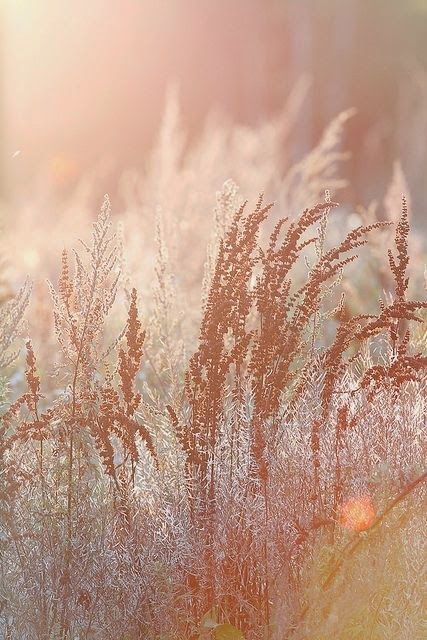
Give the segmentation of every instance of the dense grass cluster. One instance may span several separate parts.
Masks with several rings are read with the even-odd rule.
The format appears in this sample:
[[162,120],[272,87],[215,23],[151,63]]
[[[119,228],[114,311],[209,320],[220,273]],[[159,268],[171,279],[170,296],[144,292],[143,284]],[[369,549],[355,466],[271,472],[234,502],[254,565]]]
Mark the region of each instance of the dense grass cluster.
[[[371,209],[360,214],[367,221],[338,237],[331,196],[293,216],[293,206],[301,201],[295,179],[315,164],[312,156],[287,174],[280,201],[289,217],[279,218],[261,195],[254,204],[242,203],[231,180],[216,196],[215,231],[209,245],[202,287],[202,311],[196,340],[183,333],[167,251],[167,230],[160,219],[157,226],[158,253],[150,314],[145,314],[126,261],[121,234],[116,234],[107,197],[93,226],[91,239],[71,254],[63,250],[57,284],[49,284],[50,303],[38,301],[45,314],[28,320],[37,335],[27,339],[25,361],[12,351],[31,295],[28,283],[0,309],[0,358],[3,369],[1,440],[1,516],[0,635],[8,640],[112,640],[209,638],[231,640],[239,637],[314,640],[362,638],[413,640],[424,637],[422,615],[423,523],[426,377],[425,303],[408,295],[408,208],[404,197],[394,221],[378,220]],[[347,273],[371,239],[372,266],[384,293],[376,308],[355,309]]]

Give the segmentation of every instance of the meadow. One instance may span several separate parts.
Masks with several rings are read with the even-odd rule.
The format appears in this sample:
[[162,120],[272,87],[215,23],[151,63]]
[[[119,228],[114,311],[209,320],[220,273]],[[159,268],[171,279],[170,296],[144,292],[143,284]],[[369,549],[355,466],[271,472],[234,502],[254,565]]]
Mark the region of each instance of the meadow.
[[295,163],[285,151],[305,92],[300,85],[277,117],[252,128],[210,118],[197,139],[187,140],[175,96],[170,97],[159,136],[144,173],[125,172],[114,196],[93,207],[97,176],[89,176],[58,204],[39,194],[4,220],[0,340],[1,388],[0,467],[0,637],[9,640],[242,640],[420,640],[425,637],[425,441],[427,343],[424,265],[426,248],[412,228],[410,195],[401,166],[396,163],[387,191],[365,206],[339,204],[346,157],[340,138],[352,111],[337,115],[312,151]]

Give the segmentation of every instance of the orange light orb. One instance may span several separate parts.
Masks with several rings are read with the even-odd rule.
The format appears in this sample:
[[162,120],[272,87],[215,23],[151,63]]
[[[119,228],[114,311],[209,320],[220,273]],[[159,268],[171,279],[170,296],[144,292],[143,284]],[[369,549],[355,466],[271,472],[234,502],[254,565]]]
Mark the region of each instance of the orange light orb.
[[65,153],[60,153],[50,158],[48,169],[49,175],[56,187],[61,188],[71,185],[78,177],[78,167],[76,162],[73,157]]
[[340,517],[340,522],[342,526],[352,531],[359,532],[363,531],[371,527],[375,521],[376,517],[374,506],[370,497],[370,496],[352,497],[342,505]]

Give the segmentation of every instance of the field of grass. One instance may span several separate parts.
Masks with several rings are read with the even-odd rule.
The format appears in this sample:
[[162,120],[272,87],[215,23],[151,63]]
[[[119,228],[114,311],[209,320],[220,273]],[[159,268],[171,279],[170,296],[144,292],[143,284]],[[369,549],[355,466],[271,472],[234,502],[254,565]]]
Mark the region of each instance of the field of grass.
[[241,640],[421,640],[426,637],[425,513],[426,395],[427,342],[423,244],[411,231],[410,199],[399,164],[383,199],[364,208],[339,207],[342,132],[351,111],[335,118],[315,149],[294,166],[283,163],[283,150],[302,98],[297,92],[275,120],[253,128],[210,122],[198,140],[186,144],[175,101],[169,102],[159,140],[144,175],[124,175],[115,202],[106,196],[96,217],[89,205],[94,177],[59,205],[41,198],[5,218],[2,299],[0,310],[1,413],[0,442],[0,637],[6,640]]

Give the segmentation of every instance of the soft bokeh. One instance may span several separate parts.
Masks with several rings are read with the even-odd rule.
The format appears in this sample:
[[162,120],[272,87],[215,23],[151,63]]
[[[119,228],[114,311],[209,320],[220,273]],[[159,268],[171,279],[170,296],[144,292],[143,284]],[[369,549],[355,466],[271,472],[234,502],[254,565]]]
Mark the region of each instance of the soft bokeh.
[[167,87],[175,82],[179,87],[184,119],[191,137],[199,130],[208,113],[217,110],[238,122],[253,125],[278,111],[297,80],[305,74],[312,84],[299,113],[299,124],[291,149],[296,159],[317,141],[321,132],[331,118],[344,109],[355,107],[357,111],[345,134],[345,145],[353,154],[347,168],[349,200],[357,204],[377,197],[389,179],[393,161],[401,158],[418,211],[426,203],[422,190],[426,158],[423,141],[427,130],[425,108],[427,99],[426,64],[427,3],[422,0],[300,0],[90,0],[2,0],[4,87],[1,145],[4,194],[28,196],[35,177],[48,181],[54,190],[64,190],[100,161],[110,162],[113,169],[107,185],[109,192],[115,191],[117,175],[126,167],[142,167],[159,124]]
[[3,85],[0,144],[3,162],[0,213],[0,638],[7,640],[363,640],[425,640],[422,602],[425,579],[425,545],[427,352],[424,189],[427,152],[426,2],[401,0],[0,0]]

